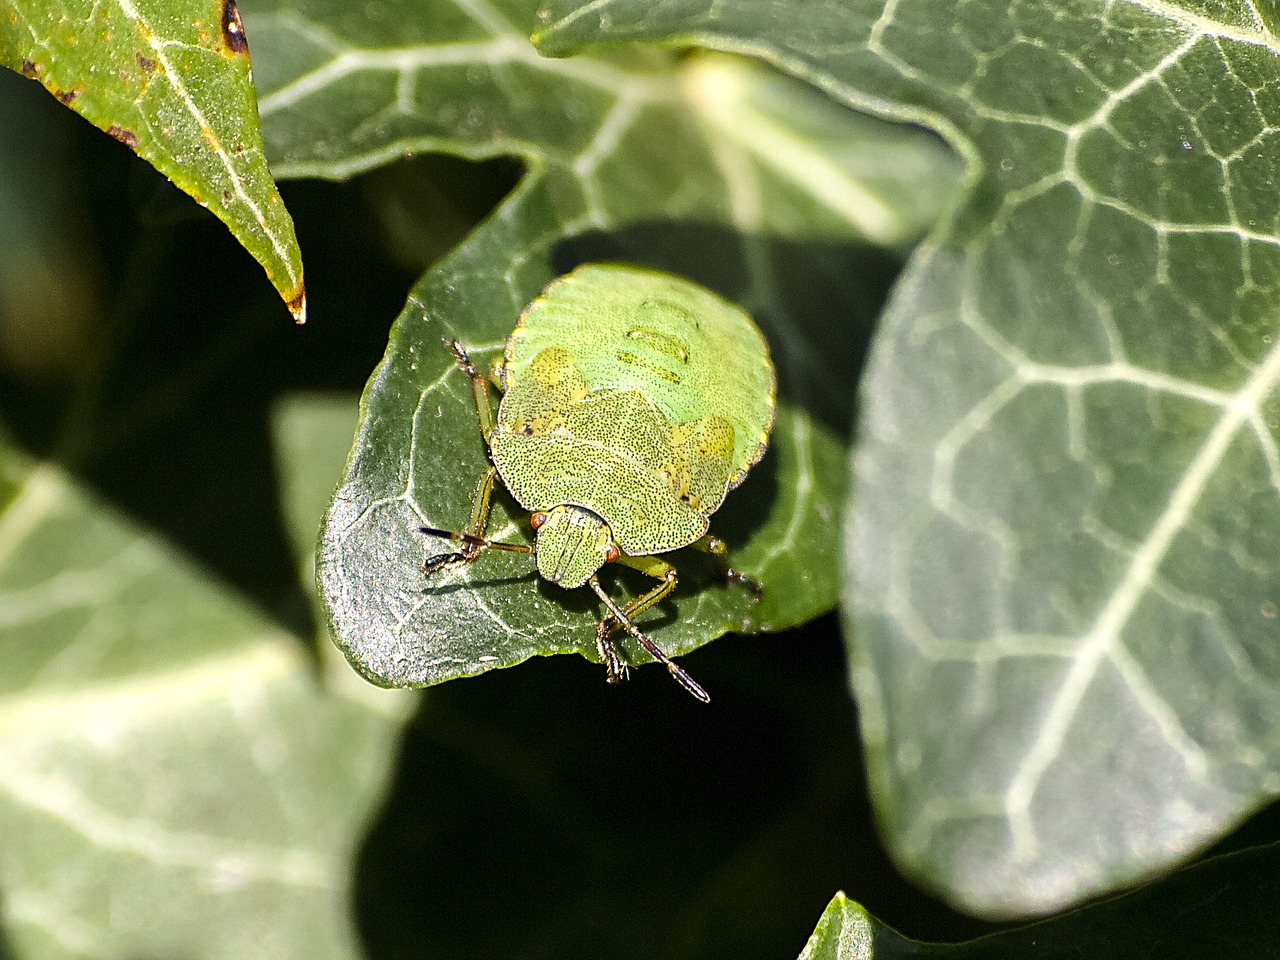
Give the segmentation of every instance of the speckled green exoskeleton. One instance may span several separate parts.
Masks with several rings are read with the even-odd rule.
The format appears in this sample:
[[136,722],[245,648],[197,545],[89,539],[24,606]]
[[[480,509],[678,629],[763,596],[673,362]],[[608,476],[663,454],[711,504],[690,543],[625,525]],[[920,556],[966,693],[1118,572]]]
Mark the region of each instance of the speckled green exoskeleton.
[[[458,551],[426,560],[425,572],[473,561],[485,548],[535,553],[540,576],[566,589],[589,585],[609,610],[597,629],[597,647],[611,683],[627,674],[610,636],[620,628],[629,633],[693,695],[706,702],[708,694],[635,625],[633,620],[676,588],[676,568],[656,555],[691,545],[715,555],[727,577],[759,594],[759,587],[729,566],[724,544],[708,533],[710,517],[766,451],[775,408],[775,376],[767,344],[746,312],[695,283],[659,272],[620,265],[586,265],[553,282],[523,313],[493,374],[503,394],[495,419],[488,379],[477,370],[460,341],[447,342],[469,379],[492,465],[482,476],[465,533],[422,527],[423,532],[457,542]],[[535,545],[502,543],[484,539],[495,477],[500,477],[517,502],[532,513]],[[615,561],[657,579],[657,586],[620,607],[601,586],[597,571]]]

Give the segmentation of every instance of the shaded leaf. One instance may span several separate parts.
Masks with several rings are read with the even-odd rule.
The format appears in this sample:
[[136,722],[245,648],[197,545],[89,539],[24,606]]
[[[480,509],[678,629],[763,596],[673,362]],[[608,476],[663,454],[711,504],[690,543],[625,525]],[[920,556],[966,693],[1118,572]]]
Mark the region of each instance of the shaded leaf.
[[[360,955],[349,919],[349,857],[385,775],[404,702],[352,681],[344,667],[322,682],[304,646],[172,550],[80,489],[55,466],[31,462],[7,447],[0,450],[0,646],[6,667],[0,678],[0,839],[6,854],[0,892],[12,947],[21,957],[186,955],[197,945],[201,957],[354,957]],[[310,459],[298,462],[297,490],[320,488],[308,474],[333,476],[342,446],[324,457],[310,428]],[[350,411],[338,429],[320,433],[344,446]],[[312,495],[308,511],[314,524],[323,500]]]
[[[211,210],[260,263],[298,321],[305,320],[306,308],[301,258],[291,220],[276,189],[264,157],[246,39],[234,0],[111,0],[105,3],[66,3],[20,0],[0,0],[0,63],[39,82],[65,104],[143,157],[203,206]],[[235,291],[221,290],[216,278],[210,284],[216,295],[234,297]]]
[[970,161],[966,199],[917,257],[889,309],[863,391],[855,495],[847,528],[849,639],[863,730],[882,822],[902,867],[968,909],[993,916],[1045,911],[1141,877],[1197,850],[1275,794],[1280,780],[1280,661],[1276,618],[1280,575],[1280,449],[1277,445],[1276,297],[1280,265],[1274,35],[1253,9],[1200,4],[1167,7],[955,5],[923,0],[854,9],[845,4],[808,4],[803,18],[772,2],[664,4],[552,2],[542,45],[557,52],[604,40],[692,38],[709,45],[756,50],[846,100],[943,130]]
[[[263,87],[262,114],[275,169],[285,175],[345,176],[413,150],[448,150],[474,157],[509,151],[525,159],[529,173],[490,221],[418,284],[364,397],[363,417],[347,476],[335,496],[320,551],[320,581],[337,641],[360,671],[379,684],[416,686],[516,663],[533,655],[576,651],[594,657],[595,604],[539,582],[527,557],[491,556],[425,583],[421,562],[446,548],[416,532],[419,525],[461,529],[486,457],[469,391],[441,339],[458,336],[487,365],[524,307],[553,277],[586,260],[625,259],[688,275],[747,307],[767,331],[779,369],[782,401],[770,453],[712,522],[735,550],[735,564],[764,583],[764,598],[754,609],[741,587],[721,585],[706,558],[677,559],[683,578],[674,598],[643,620],[670,654],[685,652],[730,629],[782,629],[830,607],[836,591],[836,519],[844,492],[843,443],[848,427],[847,377],[860,364],[861,344],[856,333],[833,345],[830,331],[869,320],[883,291],[879,277],[893,256],[877,249],[907,243],[947,195],[953,162],[936,141],[852,116],[812,90],[745,61],[634,50],[615,56],[549,62],[525,38],[534,25],[532,10],[516,2],[503,7],[443,4],[414,13],[396,7],[394,32],[381,27],[381,14],[352,26],[344,4],[286,6],[251,19]],[[786,156],[764,155],[739,127],[788,131]],[[525,535],[504,494],[490,526],[500,540]],[[903,169],[932,171],[932,190],[913,189],[894,167],[908,156]],[[645,583],[627,576],[614,592],[634,595]]]
[[1199,960],[1206,957],[1243,956],[1272,959],[1280,955],[1280,925],[1274,907],[1280,892],[1280,845],[1273,844],[1213,858],[1132,893],[1033,924],[959,944],[929,944],[908,940],[870,916],[839,892],[825,910],[800,960],[844,960],[901,957],[952,958],[956,960],[1011,960],[1033,956],[1042,960],[1071,960],[1084,956],[1101,960],[1126,960],[1135,956],[1156,956],[1170,960]]

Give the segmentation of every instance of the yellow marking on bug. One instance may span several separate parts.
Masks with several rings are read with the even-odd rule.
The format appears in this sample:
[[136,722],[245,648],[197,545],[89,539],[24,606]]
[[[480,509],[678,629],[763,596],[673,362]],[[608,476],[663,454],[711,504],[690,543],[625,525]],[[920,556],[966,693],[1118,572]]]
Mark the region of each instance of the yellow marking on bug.
[[685,363],[688,363],[688,349],[686,344],[678,338],[647,327],[637,327],[630,330],[626,335],[630,339],[638,340],[657,351]]
[[617,352],[616,357],[620,362],[639,367],[673,384],[677,384],[681,382],[679,375],[673,371],[652,364],[629,352]]

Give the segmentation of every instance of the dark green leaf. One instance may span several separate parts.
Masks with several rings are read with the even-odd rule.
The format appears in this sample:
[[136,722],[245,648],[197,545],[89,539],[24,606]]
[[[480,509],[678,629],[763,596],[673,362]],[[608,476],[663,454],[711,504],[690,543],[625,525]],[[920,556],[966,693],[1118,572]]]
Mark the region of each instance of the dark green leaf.
[[928,944],[909,941],[874,919],[839,892],[824,912],[800,960],[884,960],[897,957],[920,957],[951,960],[1020,960],[1031,956],[1041,960],[1127,960],[1139,956],[1176,960],[1199,960],[1210,957],[1280,958],[1280,921],[1274,908],[1280,893],[1280,845],[1273,844],[1215,858],[1126,895],[1040,922],[960,944]]
[[709,45],[758,51],[847,101],[936,127],[969,158],[969,187],[955,217],[921,250],[890,307],[866,381],[847,540],[849,641],[871,775],[889,840],[905,869],[972,911],[997,915],[1048,910],[1143,876],[1195,851],[1274,794],[1280,781],[1280,498],[1275,301],[1280,267],[1275,78],[1280,63],[1271,27],[1254,8],[1200,3],[1167,6],[954,4],[925,0],[866,6],[769,2],[654,4],[636,0],[584,4],[556,1],[543,31],[543,48],[564,51],[601,40],[694,38]]
[[[305,318],[306,306],[301,258],[291,222],[264,159],[247,46],[234,0],[110,0],[104,3],[61,3],[50,0],[0,0],[0,63],[39,82],[59,100],[139,154],[217,216],[259,262],[300,323]],[[232,297],[215,278],[209,285],[215,295]]]
[[[695,278],[748,307],[767,331],[779,369],[782,399],[770,453],[712,523],[735,550],[735,564],[765,585],[758,607],[740,587],[722,585],[705,557],[675,558],[683,577],[674,599],[643,620],[669,654],[685,652],[728,630],[780,629],[810,618],[834,603],[850,377],[859,365],[862,343],[855,333],[831,343],[831,332],[866,323],[878,305],[887,252],[912,240],[949,193],[953,162],[934,139],[857,117],[806,87],[746,61],[712,56],[681,58],[653,50],[558,62],[539,57],[526,38],[535,22],[527,6],[362,7],[361,24],[350,24],[348,5],[333,3],[257,14],[251,22],[263,86],[262,115],[275,169],[289,175],[345,176],[410,151],[439,148],[474,157],[513,152],[529,166],[521,186],[473,236],[418,284],[365,395],[362,422],[345,480],[335,495],[320,553],[320,580],[336,639],[360,672],[382,685],[421,685],[513,664],[534,655],[575,651],[594,657],[595,604],[538,581],[528,557],[487,555],[466,569],[423,580],[421,563],[448,546],[417,532],[422,524],[456,530],[465,525],[485,454],[467,384],[441,340],[457,336],[487,365],[523,308],[552,278],[584,260],[619,259],[657,266]],[[497,540],[525,536],[504,493],[489,529]],[[625,576],[614,592],[634,595],[645,583]]]

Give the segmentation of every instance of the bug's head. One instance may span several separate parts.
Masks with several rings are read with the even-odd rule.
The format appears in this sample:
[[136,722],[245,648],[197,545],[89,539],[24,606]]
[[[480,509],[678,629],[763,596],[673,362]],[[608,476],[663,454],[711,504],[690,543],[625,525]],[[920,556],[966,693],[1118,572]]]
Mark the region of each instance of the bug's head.
[[563,505],[532,515],[532,524],[537,534],[536,555],[540,576],[567,589],[582,586],[603,564],[618,559],[618,547],[613,543],[609,528],[599,516],[581,507]]

